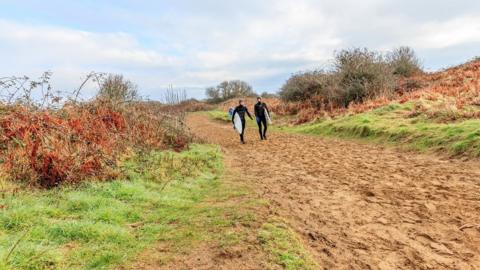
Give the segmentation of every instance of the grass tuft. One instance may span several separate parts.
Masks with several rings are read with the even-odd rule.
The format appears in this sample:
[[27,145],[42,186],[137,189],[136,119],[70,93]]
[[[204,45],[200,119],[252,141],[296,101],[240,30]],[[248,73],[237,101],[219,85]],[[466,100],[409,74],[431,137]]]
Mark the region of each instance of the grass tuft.
[[258,237],[264,248],[271,256],[271,261],[276,264],[281,265],[286,270],[298,270],[296,269],[310,270],[319,269],[318,265],[308,252],[303,246],[300,239],[296,235],[289,227],[282,222],[276,221],[272,221],[264,224],[258,234]]

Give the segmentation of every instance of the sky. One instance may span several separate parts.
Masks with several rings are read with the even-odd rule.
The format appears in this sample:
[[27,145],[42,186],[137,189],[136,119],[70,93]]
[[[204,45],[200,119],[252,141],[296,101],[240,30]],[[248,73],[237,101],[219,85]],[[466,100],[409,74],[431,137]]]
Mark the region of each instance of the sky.
[[[410,46],[416,51],[426,69],[432,71],[461,63],[480,55],[480,1],[476,0],[394,0],[297,0],[293,1],[281,0],[175,0],[152,1],[142,0],[88,0],[76,1],[54,0],[0,0],[0,76],[25,75],[36,78],[48,70],[53,72],[53,85],[56,90],[66,91],[77,88],[90,71],[122,74],[137,84],[141,94],[152,99],[161,99],[168,86],[186,90],[189,97],[203,98],[205,88],[227,80],[237,79],[246,81],[258,92],[276,92],[292,73],[326,67],[336,51],[347,48],[364,47],[385,52],[399,46]],[[89,88],[84,95],[90,95],[95,90]]]

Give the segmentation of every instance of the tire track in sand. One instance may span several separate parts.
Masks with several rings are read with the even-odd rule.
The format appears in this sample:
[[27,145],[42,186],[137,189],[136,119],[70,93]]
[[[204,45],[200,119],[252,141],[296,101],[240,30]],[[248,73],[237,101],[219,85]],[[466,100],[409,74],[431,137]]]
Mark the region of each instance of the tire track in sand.
[[[478,162],[463,162],[455,160],[443,160],[435,156],[406,153],[371,145],[362,145],[343,141],[280,133],[270,133],[269,141],[259,141],[255,129],[247,127],[246,145],[239,145],[237,136],[229,125],[210,120],[203,114],[191,114],[188,120],[189,127],[199,137],[208,142],[219,144],[231,162],[232,169],[243,171],[247,180],[264,196],[272,202],[276,214],[286,219],[303,238],[304,243],[325,269],[480,269],[480,228],[473,225],[480,224],[480,171]],[[464,224],[470,225],[460,229]]]

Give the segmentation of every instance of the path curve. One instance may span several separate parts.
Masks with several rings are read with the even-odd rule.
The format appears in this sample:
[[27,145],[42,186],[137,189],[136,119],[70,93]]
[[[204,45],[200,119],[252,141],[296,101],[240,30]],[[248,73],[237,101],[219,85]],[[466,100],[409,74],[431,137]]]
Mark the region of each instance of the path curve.
[[434,156],[406,153],[371,145],[364,145],[343,141],[280,133],[271,134],[268,141],[259,141],[256,129],[247,127],[246,145],[239,145],[237,136],[230,125],[209,119],[205,114],[191,114],[187,124],[197,136],[208,142],[219,144],[230,161],[230,166],[245,173],[245,179],[272,203],[275,214],[285,219],[302,237],[305,245],[325,269],[480,269],[480,163],[445,160]]

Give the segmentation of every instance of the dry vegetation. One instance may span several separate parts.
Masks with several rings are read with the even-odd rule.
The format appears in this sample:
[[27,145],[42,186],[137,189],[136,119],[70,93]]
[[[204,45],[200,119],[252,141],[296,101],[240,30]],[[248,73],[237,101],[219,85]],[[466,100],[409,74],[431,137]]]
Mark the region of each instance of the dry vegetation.
[[[432,120],[443,122],[453,121],[463,119],[478,118],[480,114],[478,107],[480,103],[479,93],[480,81],[480,61],[476,59],[468,63],[442,71],[433,73],[408,72],[406,76],[398,76],[392,77],[393,83],[374,92],[359,99],[355,99],[339,104],[332,98],[332,94],[314,91],[319,79],[314,73],[310,72],[295,75],[286,83],[285,87],[294,80],[297,87],[310,93],[307,98],[292,101],[288,98],[272,107],[275,112],[280,115],[295,115],[293,122],[299,124],[310,122],[314,120],[366,112],[393,103],[402,103],[413,102],[414,105],[410,115],[414,116],[423,115]],[[324,78],[326,76],[323,72],[320,77]]]
[[287,80],[279,92],[280,96],[285,103],[280,107],[276,108],[279,114],[297,115],[296,124],[308,122],[320,117],[336,115],[345,111],[354,104],[362,104],[373,99],[384,98],[391,99],[406,91],[419,87],[419,83],[409,78],[422,73],[419,61],[413,50],[407,47],[400,47],[386,54],[358,48],[343,50],[336,53],[330,68],[326,70],[317,70],[297,73]]
[[361,104],[352,104],[346,112],[359,113],[381,107],[393,102],[403,103],[414,102],[414,107],[411,113],[412,116],[422,114],[431,119],[447,122],[462,119],[478,118],[480,114],[477,107],[480,106],[480,61],[477,59],[465,64],[442,71],[434,73],[418,75],[409,79],[410,82],[414,81],[422,87],[409,91],[401,91],[396,96],[389,98],[381,97],[367,101]]
[[122,155],[132,151],[147,151],[171,148],[178,150],[185,148],[189,140],[182,120],[184,116],[171,108],[180,103],[179,96],[170,96],[166,98],[170,105],[142,101],[138,99],[135,86],[120,76],[109,76],[93,73],[86,78],[99,84],[100,90],[96,97],[88,101],[77,101],[81,87],[66,99],[62,99],[59,93],[54,93],[49,83],[49,73],[39,79],[35,81],[25,77],[18,78],[14,77],[1,79],[0,88],[3,99],[0,110],[0,148],[2,167],[8,179],[34,186],[51,187],[64,183],[77,183],[90,178],[98,180],[110,179],[120,174],[116,163]]

